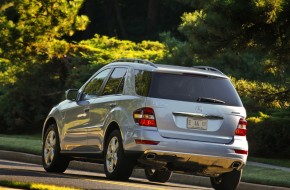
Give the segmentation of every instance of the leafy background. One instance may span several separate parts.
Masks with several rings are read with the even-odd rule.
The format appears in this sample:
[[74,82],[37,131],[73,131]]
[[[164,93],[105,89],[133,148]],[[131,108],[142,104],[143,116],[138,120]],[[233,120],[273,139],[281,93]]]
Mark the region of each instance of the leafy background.
[[63,92],[69,88],[78,88],[99,68],[112,60],[125,57],[146,59],[154,62],[186,66],[205,65],[216,67],[231,77],[232,81],[239,93],[248,112],[248,137],[251,155],[275,157],[290,157],[290,127],[289,91],[290,69],[290,2],[285,0],[193,0],[189,1],[177,0],[72,0],[1,0],[0,5],[0,133],[39,133],[45,118],[51,107],[56,104],[64,98]]

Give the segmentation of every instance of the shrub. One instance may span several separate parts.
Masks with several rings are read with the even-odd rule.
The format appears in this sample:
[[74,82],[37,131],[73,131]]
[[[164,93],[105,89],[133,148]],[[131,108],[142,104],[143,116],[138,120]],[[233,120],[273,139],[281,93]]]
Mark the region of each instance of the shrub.
[[261,113],[257,116],[248,118],[248,135],[247,135],[249,143],[249,149],[250,155],[255,156],[269,157],[290,158],[290,149],[289,145],[290,139],[290,124],[289,126],[290,120],[290,109],[289,107],[285,109],[281,109],[271,110],[269,115]]

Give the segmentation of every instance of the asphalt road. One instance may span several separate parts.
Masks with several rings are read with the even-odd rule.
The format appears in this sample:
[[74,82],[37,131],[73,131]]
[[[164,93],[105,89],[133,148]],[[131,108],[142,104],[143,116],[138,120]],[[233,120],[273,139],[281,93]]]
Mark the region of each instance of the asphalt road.
[[106,179],[104,173],[87,172],[75,170],[68,169],[65,173],[61,174],[47,173],[40,165],[0,159],[0,180],[8,180],[26,182],[31,182],[49,184],[86,189],[121,189],[136,190],[137,187],[140,190],[144,189],[161,190],[179,189],[184,190],[210,190],[211,188],[202,187],[186,185],[174,183],[154,183],[144,179],[134,178],[131,177],[129,181],[125,182],[115,181],[111,181]]

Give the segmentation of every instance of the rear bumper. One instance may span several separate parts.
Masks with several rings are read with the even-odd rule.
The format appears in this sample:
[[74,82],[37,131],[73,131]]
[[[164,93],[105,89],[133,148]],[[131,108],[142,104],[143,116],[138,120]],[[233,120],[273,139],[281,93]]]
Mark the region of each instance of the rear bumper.
[[[160,135],[157,129],[140,128],[140,130],[136,130],[125,142],[124,147],[127,152],[135,151],[143,153],[138,160],[142,167],[166,169],[177,172],[206,176],[215,176],[223,173],[232,171],[234,169],[241,170],[246,163],[247,159],[247,154],[239,154],[234,151],[237,150],[248,150],[248,143],[245,137],[241,137],[235,136],[232,141],[228,144],[215,143],[209,142],[195,141],[176,139],[165,138]],[[141,139],[145,140],[158,141],[159,145],[136,144],[134,139]]]
[[233,158],[217,156],[203,155],[186,153],[155,150],[146,150],[142,156],[137,160],[146,167],[150,167],[164,169],[164,168],[169,170],[178,172],[182,173],[186,173],[199,175],[206,176],[215,176],[224,173],[232,171],[233,169],[240,170],[244,167],[245,163],[242,159],[238,158]]

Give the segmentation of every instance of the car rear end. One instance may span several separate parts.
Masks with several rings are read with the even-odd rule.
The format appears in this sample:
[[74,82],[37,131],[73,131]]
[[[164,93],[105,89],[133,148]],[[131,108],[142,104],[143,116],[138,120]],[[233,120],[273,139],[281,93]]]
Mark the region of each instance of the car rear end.
[[201,70],[158,65],[158,67],[152,71],[135,70],[135,74],[136,94],[146,97],[145,106],[134,111],[133,117],[138,128],[134,134],[135,145],[128,146],[127,150],[140,151],[144,152],[139,161],[144,167],[149,167],[162,169],[168,169],[172,171],[208,176],[214,176],[231,171],[234,169],[240,170],[245,164],[247,159],[248,147],[246,136],[246,112],[236,91],[229,79],[225,75],[214,72],[201,71]]

